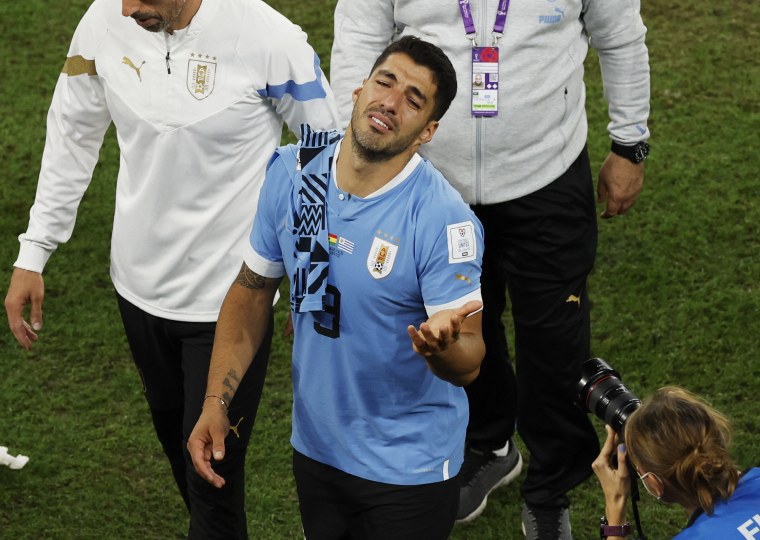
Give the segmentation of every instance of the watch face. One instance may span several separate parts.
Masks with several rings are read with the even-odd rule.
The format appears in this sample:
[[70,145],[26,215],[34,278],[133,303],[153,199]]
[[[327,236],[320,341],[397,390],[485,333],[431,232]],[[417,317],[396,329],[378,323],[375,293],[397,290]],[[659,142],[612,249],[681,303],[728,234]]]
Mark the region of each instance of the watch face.
[[639,163],[646,159],[649,154],[650,149],[649,145],[645,142],[641,142],[634,146],[635,151],[634,154],[633,159],[635,163]]
[[640,163],[646,159],[650,152],[650,145],[646,142],[642,141],[630,146],[623,145],[613,142],[611,148],[612,152],[622,157],[623,157],[636,164]]

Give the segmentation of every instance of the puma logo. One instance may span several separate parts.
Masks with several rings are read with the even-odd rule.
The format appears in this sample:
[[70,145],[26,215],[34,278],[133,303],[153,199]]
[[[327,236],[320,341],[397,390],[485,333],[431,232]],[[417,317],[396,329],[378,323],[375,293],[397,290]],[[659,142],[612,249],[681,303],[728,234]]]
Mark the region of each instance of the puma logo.
[[577,296],[570,294],[572,295],[569,295],[565,302],[567,303],[572,302],[576,302],[580,308],[580,298]]
[[230,426],[230,430],[234,433],[237,438],[241,438],[240,437],[238,430],[240,423],[243,421],[244,417],[240,417],[236,425],[232,426]]
[[135,65],[128,57],[124,56],[123,59],[122,63],[126,65],[132,69],[136,72],[141,83],[141,71],[140,71],[142,67],[145,63],[145,61],[142,62],[139,67],[135,66]]

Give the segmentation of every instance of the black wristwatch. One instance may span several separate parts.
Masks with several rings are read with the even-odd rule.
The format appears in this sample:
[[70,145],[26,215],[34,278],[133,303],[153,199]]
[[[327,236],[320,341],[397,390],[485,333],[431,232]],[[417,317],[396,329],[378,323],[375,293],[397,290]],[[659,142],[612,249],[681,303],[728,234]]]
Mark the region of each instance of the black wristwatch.
[[629,522],[622,525],[608,525],[606,516],[602,516],[600,523],[600,538],[605,539],[611,536],[616,537],[623,537],[628,536],[631,532],[631,526]]
[[650,152],[650,147],[648,143],[644,141],[642,141],[630,146],[622,145],[612,140],[611,147],[611,151],[616,154],[627,159],[633,163],[636,164],[640,163],[646,159]]

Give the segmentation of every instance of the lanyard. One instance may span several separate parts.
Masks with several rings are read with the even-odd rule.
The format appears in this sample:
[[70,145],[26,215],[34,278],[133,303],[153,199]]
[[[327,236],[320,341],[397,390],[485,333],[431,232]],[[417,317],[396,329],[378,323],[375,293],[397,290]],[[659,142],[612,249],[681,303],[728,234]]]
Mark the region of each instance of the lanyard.
[[[469,0],[459,0],[459,6],[467,38],[471,40],[474,46],[476,46],[477,34],[472,13],[472,9]],[[496,45],[503,34],[505,26],[507,13],[509,6],[510,0],[499,0],[499,2],[492,32],[493,44]]]

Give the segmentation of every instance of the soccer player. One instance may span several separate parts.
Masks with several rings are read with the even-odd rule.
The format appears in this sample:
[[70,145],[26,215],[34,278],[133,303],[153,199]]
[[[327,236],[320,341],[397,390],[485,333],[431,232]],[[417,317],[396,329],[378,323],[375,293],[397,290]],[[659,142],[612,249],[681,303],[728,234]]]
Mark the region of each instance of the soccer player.
[[292,436],[293,466],[305,535],[311,540],[342,538],[447,539],[456,515],[459,488],[455,478],[462,463],[468,411],[464,386],[477,376],[484,349],[481,332],[480,264],[482,255],[482,230],[474,214],[435,168],[416,153],[420,146],[430,141],[456,92],[456,78],[448,58],[436,46],[409,36],[385,49],[361,87],[353,91],[354,112],[345,136],[305,128],[300,144],[279,149],[270,162],[245,259],[236,283],[229,290],[220,314],[203,412],[187,444],[198,473],[219,488],[227,482],[211,466],[226,459],[224,437],[229,425],[226,410],[245,394],[237,386],[263,339],[273,297],[283,275],[289,275],[294,329],[293,364],[294,407]]

